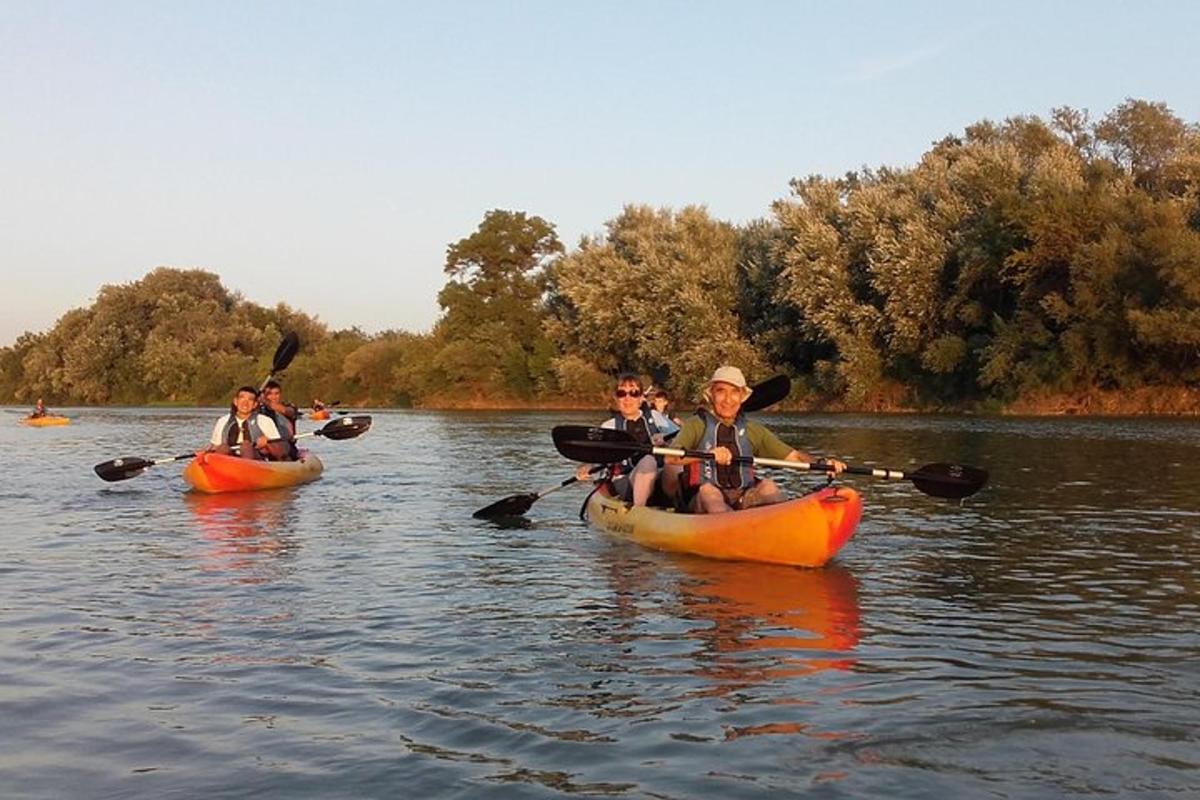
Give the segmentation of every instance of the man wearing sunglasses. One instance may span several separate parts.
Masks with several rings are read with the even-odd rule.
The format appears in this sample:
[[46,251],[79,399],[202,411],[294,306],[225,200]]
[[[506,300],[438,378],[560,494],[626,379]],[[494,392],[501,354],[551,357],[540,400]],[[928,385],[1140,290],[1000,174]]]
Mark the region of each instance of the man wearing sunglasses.
[[[678,426],[660,412],[652,409],[646,400],[641,378],[631,373],[622,373],[617,379],[613,394],[614,411],[611,417],[603,422],[600,427],[625,431],[639,443],[656,446],[661,446],[678,431]],[[636,506],[646,506],[653,493],[660,465],[654,456],[649,454],[636,458],[632,458],[615,467],[613,486],[622,497]],[[576,475],[581,480],[588,480],[590,467],[585,464],[578,469]]]

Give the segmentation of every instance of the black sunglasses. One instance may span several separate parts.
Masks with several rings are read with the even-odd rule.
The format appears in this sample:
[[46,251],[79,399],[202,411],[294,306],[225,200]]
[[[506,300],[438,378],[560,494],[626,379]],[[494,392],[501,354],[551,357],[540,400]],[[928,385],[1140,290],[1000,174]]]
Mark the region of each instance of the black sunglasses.
[[643,393],[641,389],[626,390],[622,389],[616,389],[614,392],[614,396],[618,398],[623,398],[627,396],[635,398],[641,397]]

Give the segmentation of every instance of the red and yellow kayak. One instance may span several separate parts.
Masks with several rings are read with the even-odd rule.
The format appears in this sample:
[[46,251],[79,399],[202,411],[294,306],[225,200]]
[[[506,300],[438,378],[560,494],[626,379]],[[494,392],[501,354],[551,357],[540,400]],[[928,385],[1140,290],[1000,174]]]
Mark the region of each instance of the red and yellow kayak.
[[316,456],[307,451],[301,451],[301,457],[298,461],[282,462],[261,461],[214,453],[201,453],[188,464],[183,473],[184,480],[196,491],[210,493],[252,491],[287,487],[307,483],[318,479],[323,471],[323,464]]
[[22,421],[26,426],[37,427],[60,426],[70,424],[70,419],[64,416],[52,415],[47,415],[39,417],[27,417]]
[[829,487],[786,502],[720,514],[689,514],[648,507],[633,507],[612,496],[607,486],[602,486],[590,496],[586,506],[587,517],[595,525],[613,535],[658,550],[687,553],[717,559],[818,567],[829,561],[851,537],[861,518],[863,501],[857,492],[847,487]]
[[315,421],[328,420],[331,416],[331,412],[327,409],[323,409],[321,410],[312,412],[307,415],[309,419]]

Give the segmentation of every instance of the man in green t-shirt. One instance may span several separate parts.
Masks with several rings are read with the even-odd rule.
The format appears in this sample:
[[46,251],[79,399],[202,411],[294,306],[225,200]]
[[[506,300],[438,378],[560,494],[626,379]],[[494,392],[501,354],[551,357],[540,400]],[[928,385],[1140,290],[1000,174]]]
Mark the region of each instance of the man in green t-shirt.
[[[781,502],[786,498],[774,480],[757,478],[751,466],[733,464],[733,458],[742,455],[813,463],[814,458],[792,448],[761,424],[749,420],[741,413],[741,405],[752,394],[740,369],[723,365],[715,371],[704,392],[706,409],[685,421],[672,443],[674,448],[706,450],[714,455],[713,459],[684,459],[669,456],[663,480],[669,489],[677,482],[685,493],[695,491],[688,506],[694,513],[716,513]],[[826,460],[835,475],[844,470],[846,464],[836,460]]]

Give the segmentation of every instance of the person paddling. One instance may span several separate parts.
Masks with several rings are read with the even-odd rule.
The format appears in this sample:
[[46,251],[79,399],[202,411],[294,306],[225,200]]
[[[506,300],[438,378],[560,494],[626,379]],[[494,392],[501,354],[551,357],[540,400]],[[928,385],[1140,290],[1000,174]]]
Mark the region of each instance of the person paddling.
[[32,412],[28,416],[29,419],[35,419],[47,416],[48,414],[43,402],[42,398],[39,397],[36,402],[35,407]]
[[[636,374],[622,373],[617,379],[613,394],[615,409],[611,417],[599,427],[624,431],[630,434],[635,441],[657,446],[665,444],[665,438],[675,433],[677,426],[666,417],[651,408],[643,400],[644,395],[642,381]],[[616,490],[627,502],[631,501],[636,506],[646,506],[654,490],[659,465],[654,455],[645,455],[635,461],[630,460],[617,467],[615,472],[618,476],[613,485]],[[585,464],[579,467],[575,476],[581,481],[590,479],[590,466]]]
[[[713,454],[713,459],[667,457],[668,471],[674,465],[684,466],[680,480],[683,499],[694,513],[717,513],[781,502],[787,499],[774,480],[758,478],[752,466],[733,464],[736,456],[751,456],[813,463],[814,458],[792,448],[761,424],[748,420],[742,412],[742,405],[751,393],[741,370],[732,366],[722,366],[715,371],[704,391],[705,408],[699,408],[696,415],[685,421],[671,446],[681,449],[703,450]],[[834,475],[842,472],[847,466],[839,460],[825,460]]]
[[261,412],[271,418],[279,432],[287,438],[287,460],[296,460],[298,456],[298,451],[295,444],[296,422],[298,415],[298,408],[283,401],[281,384],[274,380],[268,380],[264,386],[260,403]]
[[230,411],[218,419],[214,426],[209,445],[204,451],[231,454],[236,446],[240,456],[247,459],[270,460],[288,460],[289,444],[270,417],[259,410],[257,389],[249,386],[241,386],[235,393]]

